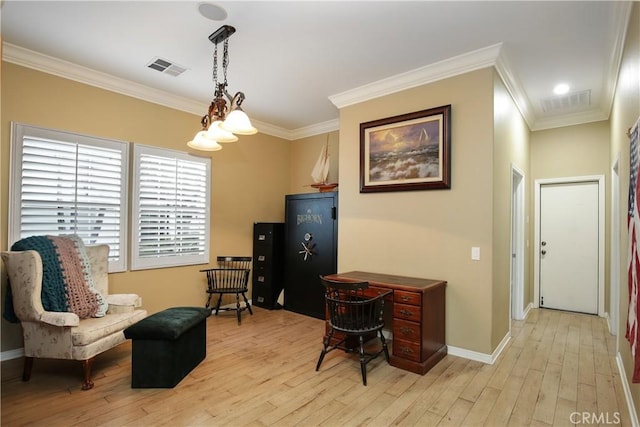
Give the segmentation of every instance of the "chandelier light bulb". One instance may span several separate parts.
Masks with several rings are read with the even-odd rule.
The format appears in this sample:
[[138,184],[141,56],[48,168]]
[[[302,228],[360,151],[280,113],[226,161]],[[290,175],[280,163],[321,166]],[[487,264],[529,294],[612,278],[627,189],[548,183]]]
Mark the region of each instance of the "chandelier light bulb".
[[193,140],[190,141],[186,144],[190,147],[194,149],[206,151],[218,151],[222,149],[222,146],[218,144],[216,140],[211,139],[206,136],[206,131],[203,130],[197,133]]
[[228,143],[235,142],[239,139],[234,134],[226,130],[221,127],[222,121],[217,120],[211,123],[206,133],[206,137],[210,139],[214,140],[220,143]]
[[224,121],[221,126],[225,130],[231,132],[235,134],[244,135],[252,135],[258,132],[256,128],[252,126],[249,118],[244,111],[238,108],[231,111],[228,115]]

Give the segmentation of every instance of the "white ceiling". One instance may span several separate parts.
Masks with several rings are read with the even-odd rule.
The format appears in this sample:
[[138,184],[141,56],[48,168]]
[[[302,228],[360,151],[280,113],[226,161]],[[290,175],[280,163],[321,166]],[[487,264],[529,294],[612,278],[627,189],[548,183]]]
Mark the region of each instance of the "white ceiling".
[[[212,2],[225,8],[229,16],[223,21],[211,21],[198,13],[198,1],[3,1],[1,11],[4,60],[202,115],[213,97],[212,68],[213,46],[207,37],[224,23],[238,30],[229,40],[229,91],[241,90],[247,95],[243,107],[261,131],[290,139],[337,128],[338,108],[377,96],[487,66],[496,67],[532,130],[608,119],[631,2],[599,1],[510,2],[356,1],[244,1]],[[568,82],[572,94],[589,91],[587,104],[544,112],[542,101],[553,96],[554,84]],[[176,78],[151,69],[146,65],[159,56],[188,69]],[[425,108],[436,107],[425,100]]]

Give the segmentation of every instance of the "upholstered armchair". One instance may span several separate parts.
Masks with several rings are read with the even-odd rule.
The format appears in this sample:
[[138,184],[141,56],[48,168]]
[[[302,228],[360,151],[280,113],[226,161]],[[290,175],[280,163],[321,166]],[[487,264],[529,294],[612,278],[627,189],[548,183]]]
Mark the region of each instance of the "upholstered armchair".
[[14,312],[21,324],[23,331],[25,360],[24,364],[23,381],[29,381],[34,358],[48,358],[78,360],[82,362],[84,372],[83,391],[92,388],[91,369],[95,356],[126,341],[123,330],[147,316],[146,311],[135,307],[141,307],[141,299],[135,294],[109,295],[107,274],[109,246],[105,245],[86,246],[86,252],[95,289],[99,291],[109,304],[106,314],[101,317],[91,317],[82,319],[72,312],[45,311],[41,298],[43,286],[43,268],[41,254],[34,250],[2,252],[1,255],[10,283]]

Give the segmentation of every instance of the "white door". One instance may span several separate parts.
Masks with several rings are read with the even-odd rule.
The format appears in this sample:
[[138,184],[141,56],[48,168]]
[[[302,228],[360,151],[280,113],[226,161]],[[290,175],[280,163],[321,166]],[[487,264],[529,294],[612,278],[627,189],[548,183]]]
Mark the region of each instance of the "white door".
[[540,272],[540,307],[558,309],[593,314],[598,314],[598,274],[599,256],[598,229],[599,225],[598,182],[580,182],[578,183],[554,184],[542,185],[540,189]]

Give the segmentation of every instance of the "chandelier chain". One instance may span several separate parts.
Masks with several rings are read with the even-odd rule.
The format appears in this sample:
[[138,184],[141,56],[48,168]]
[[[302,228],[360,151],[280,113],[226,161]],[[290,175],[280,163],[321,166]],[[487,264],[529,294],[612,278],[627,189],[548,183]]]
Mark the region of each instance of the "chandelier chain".
[[226,88],[227,86],[227,70],[229,62],[228,53],[228,39],[225,39],[224,43],[223,62],[222,67],[223,65],[224,80],[224,84]]
[[216,44],[214,49],[213,60],[213,74],[212,76],[214,84],[214,90],[217,88],[218,84],[218,78],[217,74],[218,62],[217,58],[218,54],[217,44]]

